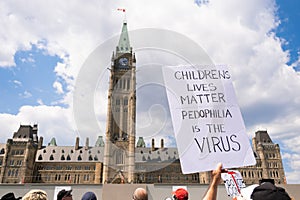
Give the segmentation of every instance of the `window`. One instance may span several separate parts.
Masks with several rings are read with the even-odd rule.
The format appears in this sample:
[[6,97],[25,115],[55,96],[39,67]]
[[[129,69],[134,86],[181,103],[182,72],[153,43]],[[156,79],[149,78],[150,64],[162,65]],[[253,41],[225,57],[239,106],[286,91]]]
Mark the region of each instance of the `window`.
[[54,158],[52,154],[51,154],[49,159],[52,160],[54,160]]
[[41,153],[38,157],[38,160],[43,160]]
[[128,98],[125,98],[124,101],[124,105],[128,105]]
[[14,166],[14,160],[10,160],[10,166]]
[[5,152],[4,148],[3,147],[0,151],[0,154],[4,154]]
[[18,160],[16,161],[17,163],[16,164],[17,166],[21,166],[22,164],[22,160]]
[[130,88],[130,80],[128,78],[127,83],[127,90],[131,89]]
[[116,164],[123,164],[124,163],[123,158],[123,152],[120,150],[116,152]]

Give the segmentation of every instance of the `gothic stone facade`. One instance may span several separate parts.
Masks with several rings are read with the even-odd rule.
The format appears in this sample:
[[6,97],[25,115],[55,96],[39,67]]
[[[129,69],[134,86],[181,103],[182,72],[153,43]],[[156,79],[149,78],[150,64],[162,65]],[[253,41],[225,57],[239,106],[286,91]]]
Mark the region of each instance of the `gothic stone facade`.
[[[57,146],[54,138],[45,146],[42,145],[43,141],[43,137],[37,138],[37,125],[32,126],[28,125],[21,125],[18,131],[15,132],[12,139],[8,139],[6,144],[0,144],[0,177],[1,183],[38,183],[61,184],[99,184],[103,182],[103,162],[105,145],[100,135],[94,146],[90,146],[87,138],[85,146],[79,146],[79,139],[76,137],[74,146]],[[164,147],[162,139],[160,146],[156,147],[153,139],[151,147],[145,147],[144,139],[140,137],[135,146],[135,168],[132,182],[137,183],[161,183],[184,184],[182,183],[209,184],[209,173],[201,173],[182,175],[177,149]],[[273,143],[267,131],[257,131],[253,140],[253,148],[257,163],[257,165],[238,169],[241,173],[246,184],[258,183],[262,179],[272,179],[277,183],[285,183],[285,178],[280,151],[279,145]],[[123,181],[121,177],[125,176],[122,171],[117,171],[110,183],[120,183]]]

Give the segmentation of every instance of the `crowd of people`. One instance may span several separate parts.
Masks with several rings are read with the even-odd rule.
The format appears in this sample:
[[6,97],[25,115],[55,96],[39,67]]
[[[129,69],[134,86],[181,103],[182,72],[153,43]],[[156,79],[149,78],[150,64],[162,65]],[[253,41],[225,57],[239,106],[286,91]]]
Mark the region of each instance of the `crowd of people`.
[[[15,197],[14,193],[12,192],[10,192],[6,194],[1,197],[1,200],[49,200],[47,194],[44,190],[34,189],[32,190],[31,190],[22,197]],[[56,197],[57,200],[73,200],[72,191],[73,190],[66,190],[64,189],[59,191]],[[82,195],[81,200],[97,200],[97,197],[95,193],[90,191],[85,193]]]
[[[276,185],[271,183],[267,182],[261,184],[254,187],[250,186],[241,190],[241,194],[233,199],[235,200],[292,200],[288,193],[283,188],[275,186]],[[206,192],[202,198],[202,200],[217,200],[217,191],[218,185],[221,181],[221,173],[227,170],[222,169],[222,165],[220,162],[214,171],[211,172],[211,181],[209,186]],[[15,197],[14,193],[10,192],[2,196],[0,200],[49,200],[46,192],[42,190],[38,190],[34,189],[36,190],[31,190],[22,197]],[[178,188],[173,194],[172,198],[169,198],[165,200],[189,200],[189,194],[187,190],[183,188]],[[128,199],[137,200],[148,200],[148,193],[146,189],[142,188],[136,188],[132,195],[132,197],[128,197]],[[73,200],[72,190],[67,190],[63,189],[58,192],[57,197],[56,195],[57,200]],[[81,200],[97,200],[97,195],[93,192],[85,192],[81,198]]]

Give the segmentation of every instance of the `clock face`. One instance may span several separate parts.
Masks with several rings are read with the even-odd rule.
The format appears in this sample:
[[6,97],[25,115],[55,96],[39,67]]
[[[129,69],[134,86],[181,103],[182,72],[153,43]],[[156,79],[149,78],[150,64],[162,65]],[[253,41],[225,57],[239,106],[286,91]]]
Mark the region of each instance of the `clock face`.
[[120,58],[119,61],[119,66],[122,68],[127,68],[128,66],[128,59],[126,58]]

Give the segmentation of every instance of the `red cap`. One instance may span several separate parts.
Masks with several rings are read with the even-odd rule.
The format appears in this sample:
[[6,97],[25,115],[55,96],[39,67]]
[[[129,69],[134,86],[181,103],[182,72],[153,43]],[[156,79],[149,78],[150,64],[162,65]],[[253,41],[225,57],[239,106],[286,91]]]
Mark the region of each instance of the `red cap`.
[[176,197],[178,200],[188,200],[188,193],[185,189],[181,188],[178,189],[174,192],[173,193]]

